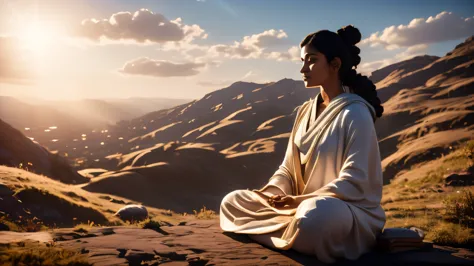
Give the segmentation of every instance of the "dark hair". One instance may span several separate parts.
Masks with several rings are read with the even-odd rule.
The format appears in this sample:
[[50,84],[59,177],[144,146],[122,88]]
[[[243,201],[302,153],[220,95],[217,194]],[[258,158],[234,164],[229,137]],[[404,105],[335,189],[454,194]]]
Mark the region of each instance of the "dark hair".
[[359,30],[351,25],[349,25],[338,30],[337,33],[327,30],[323,30],[307,35],[304,40],[299,44],[301,48],[308,44],[315,48],[319,52],[325,55],[328,63],[332,61],[335,57],[339,57],[342,63],[339,72],[339,76],[343,84],[351,88],[353,92],[362,97],[374,107],[377,117],[381,117],[384,110],[380,100],[377,95],[376,87],[368,77],[357,73],[355,69],[362,59],[359,57],[360,49],[354,45],[361,41],[361,34]]

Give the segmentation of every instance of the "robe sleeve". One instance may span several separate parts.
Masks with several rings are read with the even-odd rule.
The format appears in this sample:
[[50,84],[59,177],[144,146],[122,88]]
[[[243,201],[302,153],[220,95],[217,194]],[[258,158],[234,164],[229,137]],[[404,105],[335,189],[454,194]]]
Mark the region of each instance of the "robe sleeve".
[[377,137],[372,115],[366,105],[359,103],[349,105],[343,115],[342,126],[344,141],[344,153],[342,157],[343,162],[338,177],[315,192],[319,195],[323,195],[332,196],[348,202],[353,202],[362,207],[376,207],[380,205],[383,185],[383,178],[380,155]]
[[[294,186],[292,174],[293,170],[292,137],[290,136],[288,140],[288,144],[283,161],[279,166],[279,167],[272,176],[269,181],[263,188],[259,189],[260,192],[267,192],[273,195],[277,194],[294,195],[295,188]],[[298,107],[296,116],[293,125],[291,135],[293,135],[296,130],[295,126],[301,115],[301,111],[305,105],[306,105],[310,102],[306,100],[302,105]]]

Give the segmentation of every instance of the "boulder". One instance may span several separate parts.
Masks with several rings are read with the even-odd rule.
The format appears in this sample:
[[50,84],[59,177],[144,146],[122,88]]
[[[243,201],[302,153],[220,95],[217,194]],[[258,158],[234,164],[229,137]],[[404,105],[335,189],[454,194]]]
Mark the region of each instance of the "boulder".
[[115,216],[119,217],[121,220],[126,221],[140,221],[144,220],[148,218],[148,212],[145,206],[139,205],[131,204],[133,205],[127,205],[124,207],[118,210],[115,214]]

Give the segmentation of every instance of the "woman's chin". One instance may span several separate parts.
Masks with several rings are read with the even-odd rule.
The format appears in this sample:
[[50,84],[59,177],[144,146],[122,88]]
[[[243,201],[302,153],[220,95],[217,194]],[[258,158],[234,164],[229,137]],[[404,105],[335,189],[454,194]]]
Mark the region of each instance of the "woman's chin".
[[310,82],[306,81],[304,81],[305,87],[308,88],[312,88],[319,87],[319,85],[315,85]]

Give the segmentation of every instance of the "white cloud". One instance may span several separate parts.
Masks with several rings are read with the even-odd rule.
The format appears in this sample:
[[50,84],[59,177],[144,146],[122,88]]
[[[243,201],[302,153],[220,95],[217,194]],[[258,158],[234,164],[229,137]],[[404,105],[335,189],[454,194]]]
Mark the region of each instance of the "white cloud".
[[188,60],[194,60],[197,58],[215,58],[240,59],[264,59],[289,60],[293,59],[296,55],[299,59],[299,47],[291,47],[287,52],[265,52],[269,48],[276,48],[289,43],[287,39],[289,37],[284,30],[277,30],[271,29],[266,31],[248,36],[244,36],[241,41],[236,41],[232,44],[200,45],[188,42],[182,43],[177,43],[173,42],[160,44],[160,49],[166,51],[173,50],[177,50],[182,52]]
[[381,32],[375,32],[369,37],[361,41],[360,45],[369,45],[372,47],[382,46],[388,50],[392,50],[402,47],[409,47],[421,44],[427,44],[459,39],[470,36],[474,33],[474,17],[464,18],[457,16],[451,12],[443,11],[434,17],[430,16],[428,19],[420,18],[416,18],[406,25],[392,26],[386,28]]
[[259,58],[263,51],[263,49],[253,45],[249,46],[243,44],[236,41],[233,45],[229,45],[221,44],[211,46],[208,51],[208,55],[212,57],[217,57],[221,56],[225,58],[229,58],[233,59],[238,58]]
[[293,46],[290,48],[285,52],[275,52],[265,53],[264,58],[277,60],[278,61],[282,61],[287,60],[297,62],[301,61],[300,60],[300,48],[297,46]]
[[425,54],[429,44],[439,42],[458,39],[469,36],[474,35],[474,17],[466,18],[462,18],[450,12],[443,11],[435,16],[426,19],[422,18],[415,18],[406,25],[393,26],[385,28],[382,32],[375,32],[369,37],[361,41],[360,46],[367,45],[371,47],[382,47],[388,50],[402,50],[394,56],[389,58],[359,64],[357,71],[367,75],[376,70],[401,61],[407,60],[416,56]]
[[95,41],[102,41],[107,40],[117,42],[131,41],[137,43],[154,43],[177,42],[190,42],[197,38],[207,38],[205,31],[198,25],[183,25],[180,17],[174,20],[168,20],[163,14],[155,13],[147,9],[141,9],[133,13],[129,12],[120,12],[113,14],[110,18],[98,20],[93,18],[83,20],[76,34],[81,37],[85,37]]
[[357,69],[357,72],[367,76],[370,76],[372,72],[381,68],[389,65],[394,63],[394,62],[393,58],[387,58],[389,59],[384,59],[360,64]]
[[406,60],[417,56],[424,55],[429,45],[423,44],[419,44],[406,48],[404,51],[397,54],[393,57],[374,61],[366,63],[362,63],[358,66],[357,71],[362,74],[370,76],[370,74],[374,71],[392,64]]
[[235,41],[233,45],[229,45],[221,44],[211,46],[208,51],[210,56],[216,57],[217,56],[222,56],[226,58],[265,58],[266,56],[265,49],[272,47],[283,45],[288,43],[287,41],[288,35],[282,30],[278,30],[271,29],[258,34],[254,34],[250,36],[244,36],[241,42]]
[[427,50],[428,46],[427,44],[418,44],[407,48],[406,50],[402,52],[397,54],[395,57],[395,59],[400,61],[404,60],[420,55],[425,54],[426,50]]
[[126,74],[133,75],[139,75],[157,77],[167,77],[190,76],[197,75],[202,69],[206,67],[206,63],[194,62],[180,63],[176,63],[164,60],[156,60],[145,57],[141,57],[126,63],[119,72]]
[[279,45],[284,44],[288,44],[288,39],[287,41],[288,36],[285,31],[281,29],[279,30],[277,30],[273,29],[262,32],[263,33],[254,34],[250,36],[244,36],[242,43],[242,45],[247,46],[256,46],[260,48],[265,48]]

